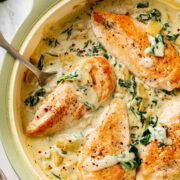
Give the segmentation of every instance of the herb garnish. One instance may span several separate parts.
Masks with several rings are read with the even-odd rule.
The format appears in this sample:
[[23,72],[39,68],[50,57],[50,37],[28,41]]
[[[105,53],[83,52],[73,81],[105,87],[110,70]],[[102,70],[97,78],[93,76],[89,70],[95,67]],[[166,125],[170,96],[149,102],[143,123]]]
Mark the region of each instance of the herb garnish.
[[60,44],[58,40],[53,38],[47,38],[49,37],[43,39],[43,40],[49,43],[48,44],[48,45],[54,47],[55,47]]
[[87,90],[87,86],[82,86],[84,87],[80,87],[81,93],[84,94],[85,94]]
[[167,48],[167,46],[164,42],[163,37],[161,33],[158,33],[155,38],[155,42],[158,44],[159,43],[163,43],[164,47]]
[[37,66],[39,70],[42,70],[43,67],[44,55],[41,54],[39,61]]
[[148,13],[140,14],[138,15],[137,20],[144,21],[153,20],[157,21],[161,21],[161,12],[160,11],[156,9],[151,9],[153,10],[146,12]]
[[143,159],[139,158],[138,154],[138,150],[134,145],[130,144],[129,147],[130,147],[129,152],[130,153],[134,153],[135,156],[133,160],[126,162],[119,162],[123,169],[126,169],[124,170],[128,169],[132,170],[137,168],[140,164],[142,160]]
[[73,27],[73,25],[71,25],[71,26],[62,32],[62,34],[67,33],[67,39],[66,39],[67,41],[70,37],[72,33]]
[[138,3],[136,7],[139,8],[148,8],[149,6],[149,2],[144,2],[146,3]]
[[57,83],[59,83],[64,80],[70,79],[71,80],[74,78],[78,77],[78,74],[76,70],[74,73],[75,74],[70,74],[61,76],[58,80]]
[[118,80],[118,84],[122,87],[124,87],[128,89],[129,89],[130,94],[132,95],[132,99],[136,96],[137,92],[136,91],[136,85],[135,76],[132,76],[131,80],[129,81],[124,81],[121,79]]
[[152,136],[152,140],[156,140],[157,141],[158,139],[158,147],[162,147],[160,146],[171,143],[171,139],[170,141],[167,137],[167,128],[161,123],[160,122],[161,126],[159,126],[155,127],[157,123],[158,117],[156,116],[154,116],[150,118],[149,121],[147,129],[144,131],[140,139],[140,143],[144,145],[147,145],[150,141],[150,140]]
[[123,80],[119,78],[118,83],[121,87],[130,88],[131,86],[131,82],[129,81],[123,81]]
[[61,149],[61,153],[64,154],[68,154],[66,153],[68,152],[63,149]]
[[61,177],[52,172],[51,173],[52,175],[58,179],[62,180],[61,179]]
[[49,53],[51,52],[46,52],[46,54],[54,57],[58,57],[58,55],[57,54]]
[[143,133],[140,139],[140,143],[144,145],[147,145],[148,144],[151,137],[151,133],[148,128],[143,132]]
[[172,34],[174,35],[167,34],[166,37],[168,41],[170,41],[175,42],[178,37],[180,34]]
[[86,101],[84,104],[89,108],[87,109],[95,109],[95,106],[92,104]]
[[[148,144],[151,137],[151,133],[148,127],[143,133],[140,139],[140,143],[144,145],[147,145]],[[154,116],[150,117],[149,121],[148,126],[155,127],[157,123],[158,117],[157,116]]]
[[141,124],[142,122],[142,127],[143,127],[146,120],[146,119],[142,112],[137,111],[136,113],[140,118]]
[[92,41],[93,40],[89,40],[85,42],[84,45],[83,49],[87,48],[90,43],[91,45]]
[[149,124],[150,126],[155,127],[157,123],[158,117],[156,116],[151,116],[149,120]]
[[166,31],[168,27],[170,27],[168,23],[165,23],[163,26],[163,30]]
[[42,96],[40,97],[44,96],[45,92],[46,91],[42,88],[38,90],[32,95],[27,98],[26,99],[24,102],[26,105],[32,106],[36,105],[39,101],[39,97]]

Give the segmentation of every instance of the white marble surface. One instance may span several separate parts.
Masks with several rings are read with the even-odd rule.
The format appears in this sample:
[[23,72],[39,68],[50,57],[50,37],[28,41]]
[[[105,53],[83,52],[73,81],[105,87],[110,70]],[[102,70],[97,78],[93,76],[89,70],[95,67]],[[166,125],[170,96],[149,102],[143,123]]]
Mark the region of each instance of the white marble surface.
[[[33,0],[8,0],[0,4],[0,30],[3,34],[5,38],[9,42],[11,41],[13,37],[19,26],[20,26],[31,10],[33,2]],[[11,166],[7,158],[2,145],[0,141],[0,167],[3,171],[5,174],[7,178],[7,180],[17,180],[19,179]],[[6,51],[1,48],[0,49],[0,67],[5,53],[5,52]]]

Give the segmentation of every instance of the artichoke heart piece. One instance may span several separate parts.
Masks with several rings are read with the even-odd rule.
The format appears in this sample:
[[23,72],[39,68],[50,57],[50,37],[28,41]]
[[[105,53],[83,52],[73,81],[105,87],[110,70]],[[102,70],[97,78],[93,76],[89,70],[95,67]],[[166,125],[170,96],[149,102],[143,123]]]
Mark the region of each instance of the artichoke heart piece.
[[130,73],[128,69],[124,67],[120,72],[119,75],[122,80],[126,81],[130,80]]
[[143,98],[140,104],[139,109],[140,112],[145,112],[147,106],[148,100]]
[[61,165],[63,161],[63,157],[60,155],[58,151],[55,151],[54,154],[54,163],[56,167],[60,166]]
[[147,26],[147,30],[146,30],[148,34],[149,34],[154,37],[162,30],[163,26],[162,24],[156,21],[150,21],[148,25]]
[[68,151],[77,152],[82,142],[82,139],[76,138],[68,138],[64,137],[63,139],[63,137],[59,139],[56,141],[56,147],[60,148],[66,151]]
[[148,99],[148,96],[145,88],[141,82],[138,82],[137,85],[137,96],[143,98]]

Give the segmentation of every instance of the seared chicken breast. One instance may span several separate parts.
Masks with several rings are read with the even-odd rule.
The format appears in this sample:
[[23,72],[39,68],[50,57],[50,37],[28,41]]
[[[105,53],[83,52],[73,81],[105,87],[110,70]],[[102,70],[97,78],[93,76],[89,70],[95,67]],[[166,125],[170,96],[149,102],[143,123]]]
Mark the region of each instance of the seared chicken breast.
[[79,162],[77,166],[78,167],[77,174],[79,180],[118,180],[125,179],[127,180],[135,178],[135,170],[124,170],[119,163],[115,165],[107,168],[96,171],[91,172],[86,170],[83,164],[86,158],[91,157],[95,159],[101,159],[107,155],[118,154],[121,150],[123,151],[128,149],[128,144],[130,143],[130,139],[128,119],[126,105],[123,101],[119,99],[115,99],[111,104],[102,121],[99,127],[98,127],[93,131],[89,135],[85,144],[79,157],[80,157]]
[[152,142],[146,146],[142,147],[141,158],[142,156],[143,161],[139,168],[136,179],[139,180],[163,180],[168,179],[166,180],[179,179],[180,177],[180,99],[178,99],[171,102],[167,105],[162,113],[159,118],[159,123],[163,123],[164,125],[167,129],[167,133],[168,137],[172,140],[172,145],[164,145],[160,147],[158,147],[158,143],[156,142]]
[[[145,55],[145,50],[150,44],[146,30],[146,25],[140,22],[128,15],[122,14],[118,14],[102,11],[94,11],[92,14],[92,28],[97,38],[100,42],[112,55],[116,56],[120,63],[123,63],[133,74],[146,82],[149,86],[160,89],[170,90],[180,87],[180,58],[178,54],[172,44],[164,38],[164,42],[166,46],[163,57],[159,57],[155,56],[151,53]],[[148,58],[152,61],[152,65],[147,67],[140,63]]]
[[[34,118],[29,124],[26,131],[28,135],[34,136],[37,135],[43,135],[54,132],[61,129],[66,128],[70,126],[79,121],[79,120],[84,114],[86,112],[90,111],[90,108],[83,103],[76,93],[76,87],[74,87],[72,82],[65,81],[60,83],[54,90],[52,93],[47,96],[39,106],[35,114]],[[92,84],[91,86],[96,94],[98,103],[99,105],[111,94],[115,87],[115,76],[110,64],[109,63],[106,58],[102,57],[93,57],[81,62],[81,63],[73,66],[71,71],[79,70],[83,67],[88,70],[88,74],[92,80]],[[81,80],[80,78],[77,82],[79,83]],[[81,74],[83,77],[83,70]],[[87,64],[87,69],[86,67]]]

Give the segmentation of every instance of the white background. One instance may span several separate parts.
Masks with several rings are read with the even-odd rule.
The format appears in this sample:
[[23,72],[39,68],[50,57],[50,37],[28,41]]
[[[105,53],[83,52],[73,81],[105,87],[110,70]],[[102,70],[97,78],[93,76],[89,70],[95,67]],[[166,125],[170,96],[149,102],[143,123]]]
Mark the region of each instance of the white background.
[[[26,18],[32,7],[33,0],[8,0],[0,4],[0,30],[4,36],[5,38],[9,42],[11,41],[14,35],[18,28],[22,23],[25,18]],[[3,149],[3,147],[1,141],[0,142],[0,167],[3,171],[5,174],[7,178],[7,180],[18,180],[18,178],[7,159],[6,155]],[[5,52],[6,51],[1,48],[0,49],[0,65],[1,65]]]

